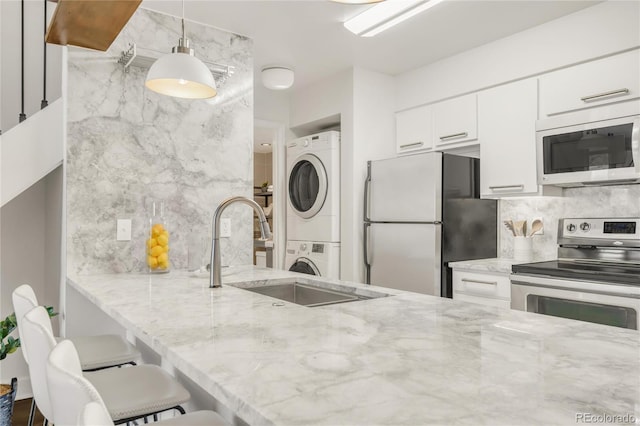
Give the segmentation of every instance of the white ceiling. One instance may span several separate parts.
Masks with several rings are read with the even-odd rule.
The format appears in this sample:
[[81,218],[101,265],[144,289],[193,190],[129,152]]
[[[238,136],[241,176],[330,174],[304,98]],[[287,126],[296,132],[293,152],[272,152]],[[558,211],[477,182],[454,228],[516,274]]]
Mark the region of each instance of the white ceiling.
[[[601,1],[562,0],[556,1],[530,0],[493,1],[481,0],[448,0],[417,16],[374,37],[364,38],[356,36],[345,29],[342,22],[366,9],[369,5],[348,5],[325,0],[293,0],[283,1],[261,0],[239,0],[225,1],[185,0],[185,19],[196,21],[250,37],[254,40],[254,57],[255,85],[260,84],[260,69],[270,65],[285,65],[295,69],[295,82],[292,90],[312,83],[350,67],[357,66],[391,75],[399,74],[524,30],[593,5]],[[178,16],[182,14],[181,0],[144,0],[142,7]],[[270,90],[256,91],[256,96],[269,96]],[[269,103],[256,99],[256,105],[267,105]]]

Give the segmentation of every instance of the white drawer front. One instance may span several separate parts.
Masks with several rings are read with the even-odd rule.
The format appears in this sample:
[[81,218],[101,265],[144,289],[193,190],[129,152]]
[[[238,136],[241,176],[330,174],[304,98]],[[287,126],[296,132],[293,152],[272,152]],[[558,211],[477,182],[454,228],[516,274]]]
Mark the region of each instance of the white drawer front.
[[510,301],[501,299],[496,299],[484,297],[480,297],[466,294],[462,293],[455,293],[454,291],[453,299],[459,301],[481,304],[487,306],[493,306],[508,309],[510,309]]
[[457,271],[453,271],[453,289],[454,293],[462,293],[466,294],[492,298],[498,298],[510,300],[511,289],[510,288],[510,280],[508,275],[479,273],[475,272]]

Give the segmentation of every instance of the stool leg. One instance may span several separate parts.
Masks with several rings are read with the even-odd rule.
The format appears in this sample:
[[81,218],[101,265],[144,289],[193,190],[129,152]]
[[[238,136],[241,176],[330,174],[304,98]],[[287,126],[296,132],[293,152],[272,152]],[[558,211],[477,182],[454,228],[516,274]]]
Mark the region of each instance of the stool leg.
[[28,426],[33,426],[33,420],[34,422],[36,403],[35,405],[35,401],[32,397],[32,401],[31,403],[29,416],[28,421]]

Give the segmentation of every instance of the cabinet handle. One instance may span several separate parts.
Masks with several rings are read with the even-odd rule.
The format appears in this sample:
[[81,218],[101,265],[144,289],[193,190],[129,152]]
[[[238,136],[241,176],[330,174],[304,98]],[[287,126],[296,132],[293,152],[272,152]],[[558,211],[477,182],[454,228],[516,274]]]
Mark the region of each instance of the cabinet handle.
[[522,184],[518,184],[520,185],[511,185],[493,186],[489,186],[489,189],[493,191],[509,190],[513,189],[514,190],[523,191],[524,189],[524,185]]
[[400,149],[406,149],[406,148],[422,146],[424,145],[424,142],[415,142],[413,143],[412,143],[400,145]]
[[460,132],[462,133],[458,133],[444,136],[439,136],[440,140],[448,140],[463,137],[467,137],[469,133],[465,132]]
[[495,281],[490,281],[474,280],[463,278],[461,280],[462,282],[471,283],[476,283],[480,284],[493,285],[497,286],[497,282]]
[[626,95],[630,93],[629,89],[625,88],[612,91],[597,94],[583,97],[580,99],[584,102],[588,102],[592,101],[597,100],[600,98],[617,95]]

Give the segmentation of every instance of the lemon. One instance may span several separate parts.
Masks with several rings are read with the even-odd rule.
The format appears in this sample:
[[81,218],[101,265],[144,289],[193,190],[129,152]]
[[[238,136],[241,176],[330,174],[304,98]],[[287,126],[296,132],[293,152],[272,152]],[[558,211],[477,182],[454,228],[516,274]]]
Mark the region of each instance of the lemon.
[[156,238],[158,245],[163,246],[167,246],[169,241],[168,237],[163,234],[160,235]]
[[146,242],[148,248],[150,249],[157,245],[158,245],[157,239],[153,238],[148,238]]
[[161,246],[157,245],[150,249],[149,254],[152,256],[157,257],[164,252],[163,248]]
[[152,256],[148,256],[147,258],[147,262],[148,266],[152,269],[156,269],[158,266],[158,261],[156,257]]
[[164,248],[164,252],[167,253],[169,252],[169,245],[167,245],[162,248]]
[[164,229],[161,233],[161,235],[165,235],[168,239],[169,237],[169,231],[165,229],[165,231]]
[[164,265],[168,264],[168,254],[166,253],[161,253],[157,258],[158,264],[162,265],[163,263]]
[[162,234],[162,233],[164,230],[164,228],[162,224],[158,223],[153,225],[151,230],[152,234],[152,237],[157,237]]

